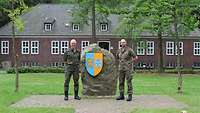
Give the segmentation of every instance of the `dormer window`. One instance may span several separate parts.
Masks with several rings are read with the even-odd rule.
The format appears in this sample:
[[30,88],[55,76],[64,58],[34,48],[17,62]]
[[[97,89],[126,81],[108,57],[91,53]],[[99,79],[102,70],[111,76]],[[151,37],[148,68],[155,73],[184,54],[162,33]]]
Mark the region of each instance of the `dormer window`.
[[52,31],[54,25],[56,21],[56,19],[54,18],[49,17],[51,18],[45,18],[44,23],[44,30],[47,31]]
[[80,25],[78,24],[72,24],[72,30],[75,31],[79,31],[80,29]]
[[44,25],[45,31],[51,31],[52,29],[52,24],[50,23],[45,23]]
[[102,23],[100,24],[101,30],[102,31],[108,31],[108,24],[106,23]]

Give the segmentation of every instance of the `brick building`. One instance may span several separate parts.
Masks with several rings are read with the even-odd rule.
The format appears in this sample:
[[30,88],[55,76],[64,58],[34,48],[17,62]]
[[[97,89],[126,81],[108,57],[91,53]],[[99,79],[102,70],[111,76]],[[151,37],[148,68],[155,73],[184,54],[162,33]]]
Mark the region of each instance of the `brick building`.
[[[69,42],[72,38],[76,38],[78,43],[78,49],[82,50],[91,43],[91,35],[92,33],[91,24],[87,25],[78,24],[72,22],[72,18],[71,13],[72,13],[73,5],[49,4],[39,4],[33,8],[27,13],[21,16],[21,17],[24,22],[25,28],[23,32],[16,32],[17,55],[18,53],[19,55],[20,66],[63,66],[63,55],[66,49],[69,48]],[[140,38],[137,44],[133,43],[129,38],[127,43],[136,50],[135,51],[139,57],[139,60],[136,64],[137,68],[141,68],[146,67],[153,68],[157,67],[159,55],[158,41],[157,37],[151,34],[147,33],[143,33]],[[120,47],[119,40],[120,42],[120,36],[115,35],[113,31],[117,28],[119,21],[118,15],[109,15],[108,20],[100,21],[102,22],[97,21],[96,25],[97,29],[97,39],[96,41],[99,46],[106,49],[115,54],[115,53]],[[182,66],[186,68],[200,68],[200,33],[198,28],[187,36],[181,37],[180,45]],[[12,32],[11,28],[12,24],[9,23],[1,28],[0,29],[0,61],[4,66],[6,61],[8,64],[13,62],[12,55]],[[174,68],[176,65],[176,50],[175,43],[171,37],[164,37],[163,42],[163,51],[164,67],[169,68]]]

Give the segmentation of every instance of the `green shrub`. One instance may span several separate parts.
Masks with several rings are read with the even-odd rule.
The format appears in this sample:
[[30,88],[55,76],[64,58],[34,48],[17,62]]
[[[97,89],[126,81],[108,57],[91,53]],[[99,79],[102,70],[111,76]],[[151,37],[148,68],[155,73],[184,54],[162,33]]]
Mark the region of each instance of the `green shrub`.
[[[20,67],[19,69],[19,73],[64,73],[64,68],[58,67],[59,68],[53,67]],[[181,73],[186,74],[196,74],[200,73],[200,69],[191,69],[183,68],[182,70],[181,68]],[[145,70],[139,69],[134,70],[138,73],[158,73],[158,70],[154,69],[146,70],[147,69],[143,69]],[[177,72],[177,70],[175,69],[165,69],[165,73],[172,73],[176,74]],[[11,74],[15,73],[15,69],[14,68],[10,68],[12,69],[8,69],[6,72],[9,74]]]
[[[200,69],[185,68],[183,68],[182,70],[181,68],[181,73],[184,74],[196,74],[200,73]],[[136,72],[139,73],[158,73],[158,70],[156,69],[147,69],[149,70],[145,69],[136,69]],[[177,74],[178,73],[177,69],[173,69],[175,68],[171,69],[165,69],[164,72],[165,73]]]
[[[64,73],[64,68],[59,68],[45,67],[20,67],[19,69],[19,73]],[[13,68],[11,68],[6,71],[8,72],[6,73],[11,74],[15,73],[15,69]]]
[[[197,70],[196,72],[192,69],[186,68],[182,68],[184,69],[181,69],[181,73],[186,74],[194,74],[198,72]],[[165,72],[168,73],[174,73],[174,74],[178,73],[177,69],[165,69]],[[200,70],[199,71],[200,73]]]

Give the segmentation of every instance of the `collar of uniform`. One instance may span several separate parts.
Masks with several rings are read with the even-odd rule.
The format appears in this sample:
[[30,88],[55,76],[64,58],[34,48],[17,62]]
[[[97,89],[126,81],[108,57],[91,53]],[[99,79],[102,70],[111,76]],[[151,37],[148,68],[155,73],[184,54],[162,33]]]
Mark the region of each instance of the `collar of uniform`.
[[124,49],[122,48],[126,49],[129,47],[127,46],[123,47],[120,48]]
[[126,47],[121,47],[121,51],[124,51],[128,49],[128,46],[124,46]]
[[[76,48],[70,48],[70,51],[74,52],[78,51],[77,50]],[[73,50],[74,50],[75,51],[73,51]]]

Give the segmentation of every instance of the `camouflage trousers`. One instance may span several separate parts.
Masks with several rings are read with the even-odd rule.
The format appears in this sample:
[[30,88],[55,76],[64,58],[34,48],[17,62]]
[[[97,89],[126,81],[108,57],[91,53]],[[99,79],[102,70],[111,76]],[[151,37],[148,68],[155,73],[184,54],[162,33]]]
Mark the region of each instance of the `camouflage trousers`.
[[125,80],[126,80],[128,88],[128,89],[127,93],[130,94],[134,93],[133,92],[132,83],[132,75],[130,70],[119,70],[119,87],[120,93],[124,93],[124,88]]
[[78,93],[79,87],[79,81],[78,83],[79,79],[79,71],[65,71],[65,76],[64,89],[65,93],[67,90],[67,93],[69,89],[69,85],[70,81],[72,75],[73,76],[74,86],[74,91],[76,92],[77,91]]

